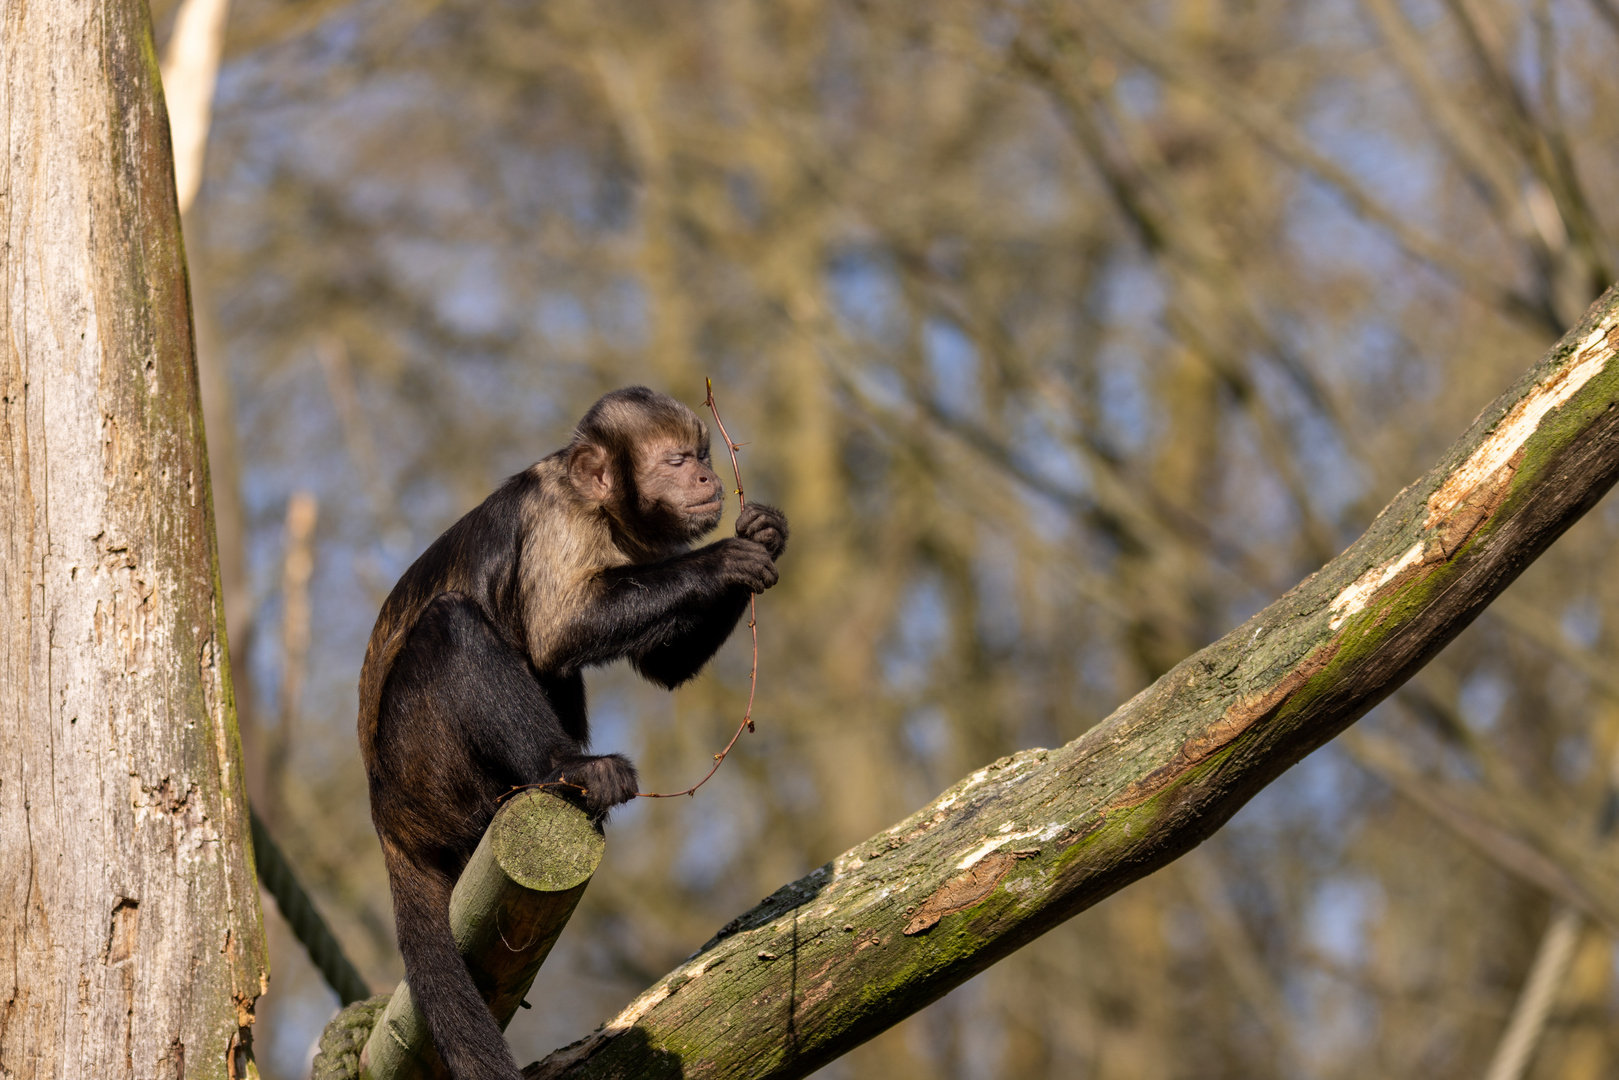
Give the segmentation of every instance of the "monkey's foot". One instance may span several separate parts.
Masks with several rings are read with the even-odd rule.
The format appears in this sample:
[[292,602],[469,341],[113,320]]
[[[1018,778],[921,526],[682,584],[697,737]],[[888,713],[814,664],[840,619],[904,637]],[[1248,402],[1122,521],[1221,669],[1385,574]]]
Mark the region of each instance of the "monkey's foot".
[[627,758],[619,754],[581,756],[564,761],[546,778],[547,782],[560,782],[556,792],[577,802],[595,818],[603,818],[612,807],[633,799],[638,789],[638,780],[635,768]]

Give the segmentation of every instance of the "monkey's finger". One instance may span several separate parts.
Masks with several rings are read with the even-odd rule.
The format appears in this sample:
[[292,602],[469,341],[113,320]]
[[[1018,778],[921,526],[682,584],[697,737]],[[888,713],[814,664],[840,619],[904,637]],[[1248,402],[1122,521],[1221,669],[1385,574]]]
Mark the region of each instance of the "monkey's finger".
[[752,591],[756,593],[761,593],[773,586],[779,581],[779,572],[773,562],[761,567]]
[[768,508],[763,508],[760,513],[744,521],[740,519],[737,526],[738,535],[762,544],[769,548],[773,556],[779,556],[786,546],[787,532],[785,519],[778,513],[772,511]]
[[785,529],[785,516],[777,509],[764,503],[751,503],[744,507],[737,519],[737,524],[739,528],[753,525],[756,521],[763,519]]
[[738,568],[735,580],[752,592],[761,593],[775,584],[779,577],[779,573],[773,561],[768,558],[768,553],[761,551],[763,558],[749,561]]

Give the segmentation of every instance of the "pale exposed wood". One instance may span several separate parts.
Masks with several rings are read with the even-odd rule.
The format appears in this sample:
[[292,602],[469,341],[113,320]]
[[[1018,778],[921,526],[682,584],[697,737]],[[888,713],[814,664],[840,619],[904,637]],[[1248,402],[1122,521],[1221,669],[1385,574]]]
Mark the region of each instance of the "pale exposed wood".
[[263,945],[219,600],[205,451],[166,117],[145,3],[49,0],[5,6],[0,27],[0,218],[4,231],[0,350],[0,805],[0,982],[0,1074],[21,1076],[220,1077],[244,1075],[254,1002],[265,986]]
[[[502,1029],[510,1021],[575,908],[605,851],[604,839],[582,810],[547,792],[535,789],[512,798],[497,814],[455,886],[451,901],[451,924],[458,946]],[[400,983],[371,1035],[362,1058],[362,1074],[372,1080],[425,1080],[447,1076],[406,983]]]
[[190,209],[200,186],[218,68],[223,47],[229,0],[183,0],[161,68],[173,137],[177,198],[182,214]]

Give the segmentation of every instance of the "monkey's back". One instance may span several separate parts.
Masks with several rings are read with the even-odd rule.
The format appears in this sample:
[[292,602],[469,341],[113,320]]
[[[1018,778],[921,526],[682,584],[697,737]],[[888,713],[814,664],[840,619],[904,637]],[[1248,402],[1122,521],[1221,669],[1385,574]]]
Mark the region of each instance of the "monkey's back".
[[546,476],[551,457],[513,476],[437,538],[401,576],[381,608],[369,640],[359,682],[358,734],[364,760],[373,759],[381,695],[400,649],[428,603],[444,592],[460,592],[481,607],[493,626],[519,650],[523,649],[520,627],[513,636],[524,522],[548,499]]

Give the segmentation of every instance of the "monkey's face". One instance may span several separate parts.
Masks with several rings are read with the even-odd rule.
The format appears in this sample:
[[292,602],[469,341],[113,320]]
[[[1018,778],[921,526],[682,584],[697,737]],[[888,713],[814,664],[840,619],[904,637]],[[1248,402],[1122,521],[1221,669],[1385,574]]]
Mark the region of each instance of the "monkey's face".
[[641,517],[664,535],[685,540],[694,539],[714,529],[722,517],[724,492],[710,461],[708,448],[668,439],[652,440],[644,445],[636,463],[636,486]]

